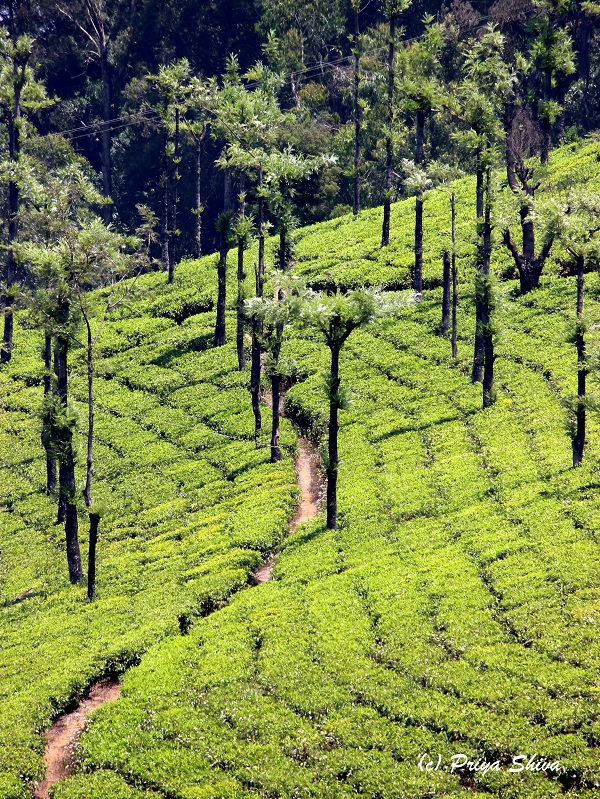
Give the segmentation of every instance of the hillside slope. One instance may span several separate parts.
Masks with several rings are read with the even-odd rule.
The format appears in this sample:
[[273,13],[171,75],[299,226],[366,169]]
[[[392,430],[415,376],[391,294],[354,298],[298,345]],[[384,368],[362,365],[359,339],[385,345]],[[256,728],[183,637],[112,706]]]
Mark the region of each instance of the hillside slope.
[[[291,457],[294,435],[286,425],[287,458],[282,465],[267,465],[267,450],[254,448],[246,375],[235,371],[234,351],[209,349],[213,311],[203,311],[214,280],[214,257],[180,267],[172,290],[156,274],[143,277],[125,319],[112,319],[99,366],[99,478],[109,508],[102,543],[97,603],[86,605],[82,589],[70,587],[49,501],[42,497],[43,461],[34,411],[41,395],[36,336],[26,332],[27,348],[0,377],[2,440],[0,738],[0,797],[27,796],[21,778],[40,777],[41,730],[100,673],[125,670],[122,697],[99,712],[80,744],[81,771],[55,788],[59,799],[140,799],[144,797],[419,797],[473,794],[510,797],[597,796],[599,767],[600,565],[600,426],[592,414],[584,466],[572,470],[567,399],[575,392],[575,350],[565,339],[575,306],[575,280],[548,275],[539,291],[515,299],[511,282],[501,284],[498,402],[485,412],[468,376],[473,327],[469,282],[461,289],[458,364],[451,363],[449,343],[438,336],[440,290],[426,291],[424,302],[349,339],[340,370],[352,391],[352,408],[342,416],[339,531],[326,531],[322,517],[302,526],[284,542],[272,582],[244,592],[251,569],[283,538],[295,493]],[[373,259],[377,215],[338,220],[300,232],[299,269],[324,282],[403,285],[409,250],[412,202],[394,208],[396,243],[378,272]],[[328,355],[315,339],[290,333],[283,355],[297,381],[286,397],[287,414],[322,432],[325,408],[321,385]],[[597,144],[555,156],[555,173],[597,175]],[[560,763],[561,772],[508,772],[513,755]],[[457,753],[499,764],[499,770],[450,772],[450,758]],[[598,276],[589,276],[586,303],[591,322],[600,321]],[[440,249],[428,238],[425,276],[436,283]],[[428,202],[430,227],[443,212],[443,197]],[[418,768],[424,753],[442,764],[435,772]],[[467,230],[469,184],[463,182],[463,230]],[[83,398],[82,379],[73,375],[74,390]],[[354,255],[346,257],[344,242],[356,242]]]

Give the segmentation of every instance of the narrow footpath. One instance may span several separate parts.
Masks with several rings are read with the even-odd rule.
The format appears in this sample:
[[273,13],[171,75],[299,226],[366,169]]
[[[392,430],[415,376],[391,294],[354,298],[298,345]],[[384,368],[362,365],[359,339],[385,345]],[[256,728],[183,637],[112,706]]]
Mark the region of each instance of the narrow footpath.
[[[296,471],[297,483],[301,490],[300,501],[290,525],[290,532],[292,532],[301,524],[316,516],[318,512],[318,503],[320,492],[320,485],[318,467],[318,456],[314,449],[306,438],[298,437],[298,454],[296,460]],[[253,575],[254,581],[258,584],[268,582],[271,578],[273,569],[278,555],[274,553],[265,561]]]
[[34,793],[34,799],[49,799],[49,788],[60,780],[70,774],[73,765],[76,745],[79,738],[85,729],[89,713],[108,703],[116,700],[120,693],[120,686],[118,682],[105,679],[92,686],[86,698],[71,712],[61,715],[46,734],[46,746],[44,756],[44,761],[46,768],[45,779],[39,783]]
[[[88,715],[103,705],[116,700],[120,694],[120,683],[105,678],[91,687],[86,698],[72,711],[60,716],[46,734],[46,746],[44,756],[44,761],[46,768],[45,779],[39,783],[33,795],[33,799],[50,799],[49,789],[60,780],[70,774],[75,762],[75,750],[79,738],[86,728]],[[318,455],[314,448],[306,438],[298,437],[298,454],[295,462],[297,482],[301,492],[300,501],[290,525],[290,532],[294,531],[298,526],[317,515],[320,492],[320,483],[318,465]],[[270,581],[278,553],[273,553],[253,574],[253,583],[256,585]]]

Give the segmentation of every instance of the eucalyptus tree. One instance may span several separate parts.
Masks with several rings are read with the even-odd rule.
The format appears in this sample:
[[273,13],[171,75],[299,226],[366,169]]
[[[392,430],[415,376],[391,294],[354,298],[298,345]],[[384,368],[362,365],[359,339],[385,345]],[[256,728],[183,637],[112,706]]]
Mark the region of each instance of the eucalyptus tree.
[[[100,68],[102,106],[101,145],[100,157],[104,198],[112,197],[112,174],[111,155],[113,92],[115,75],[124,59],[133,36],[135,27],[133,18],[136,11],[136,0],[52,0],[52,4],[60,14],[67,18],[84,37],[86,59],[96,61]],[[107,223],[112,215],[111,203],[104,206],[104,218]]]
[[[401,94],[403,111],[414,120],[415,130],[415,150],[414,163],[419,168],[424,162],[424,141],[426,120],[435,110],[440,110],[447,100],[441,77],[440,53],[443,42],[442,27],[427,16],[424,21],[426,26],[424,35],[404,48],[401,54],[402,61]],[[423,284],[423,187],[416,191],[415,208],[415,223],[413,287],[418,299],[422,296]]]
[[204,145],[208,135],[210,122],[217,100],[217,89],[216,82],[212,79],[207,80],[197,76],[191,76],[189,80],[187,108],[182,123],[185,131],[191,139],[195,149],[196,171],[195,196],[195,207],[193,211],[195,218],[195,231],[196,257],[202,257],[202,216],[204,209],[202,197],[202,158]]
[[382,232],[381,247],[388,246],[390,237],[390,227],[391,205],[393,191],[392,187],[393,171],[393,145],[395,118],[395,84],[396,80],[395,73],[397,26],[399,16],[410,6],[410,0],[385,0],[384,11],[388,21],[388,48],[387,71],[387,117],[385,141],[386,159],[385,163],[384,198]]
[[8,162],[5,177],[8,189],[6,254],[5,269],[1,300],[4,320],[3,339],[0,354],[0,363],[7,363],[11,358],[13,347],[13,306],[18,290],[16,279],[16,247],[18,238],[20,199],[18,175],[22,143],[26,128],[26,113],[36,110],[49,104],[43,83],[36,79],[31,63],[33,42],[26,34],[14,38],[5,27],[0,27],[0,113],[7,132],[8,146]]
[[166,65],[161,66],[156,74],[146,76],[157,92],[157,99],[154,106],[161,123],[163,140],[161,162],[161,244],[163,268],[168,272],[168,283],[173,282],[176,253],[176,241],[178,234],[177,221],[179,198],[181,128],[184,116],[189,109],[192,93],[196,87],[189,62],[185,57]]
[[538,13],[533,22],[533,38],[530,51],[531,65],[534,72],[533,77],[539,92],[536,108],[541,130],[541,141],[540,156],[542,165],[547,163],[551,145],[552,126],[563,110],[560,100],[565,98],[558,98],[556,89],[560,79],[575,74],[575,65],[572,38],[565,24],[570,10],[570,0],[539,0],[537,4]]
[[[226,142],[217,163],[222,169],[231,169],[248,180],[257,205],[256,224],[258,244],[258,255],[256,267],[256,297],[263,297],[265,267],[266,205],[269,195],[269,188],[266,181],[268,160],[277,149],[285,117],[279,106],[277,93],[281,85],[281,77],[259,62],[243,76],[252,88],[242,82],[237,61],[232,58],[229,62],[225,81],[217,104],[212,128],[213,136]],[[256,435],[263,425],[260,402],[261,351],[262,321],[255,317],[252,322],[252,355],[250,387]],[[238,237],[238,258],[243,258],[244,241]],[[238,316],[244,310],[238,305]]]
[[[490,387],[493,380],[493,347],[491,318],[492,290],[490,271],[491,241],[491,171],[498,159],[498,150],[503,142],[504,132],[502,120],[505,107],[512,97],[517,74],[507,63],[504,57],[505,40],[501,33],[490,26],[484,30],[480,36],[467,43],[464,54],[464,78],[458,89],[458,106],[456,113],[466,128],[456,136],[475,158],[477,237],[475,304],[476,319],[472,373],[472,382],[485,382],[489,390],[484,390],[484,404],[491,402],[492,393]],[[483,375],[487,368],[487,380]]]
[[338,442],[339,424],[339,412],[347,407],[347,396],[341,385],[340,368],[340,354],[345,343],[354,330],[375,321],[379,317],[393,314],[406,304],[406,299],[399,295],[383,294],[373,289],[363,289],[342,293],[325,294],[308,291],[298,295],[296,318],[302,327],[313,329],[319,332],[330,351],[330,368],[325,384],[329,405],[328,438],[328,454],[325,460],[325,469],[327,477],[327,529],[337,529],[337,481],[340,462]]
[[[92,502],[94,411],[93,379],[94,375],[94,350],[109,312],[122,298],[118,289],[132,268],[132,258],[125,250],[138,243],[122,236],[106,225],[93,209],[103,207],[103,197],[93,186],[87,166],[71,153],[66,163],[47,169],[33,163],[23,183],[28,209],[29,239],[20,246],[20,255],[32,270],[36,287],[32,300],[37,315],[46,318],[45,329],[54,336],[57,379],[56,391],[45,395],[52,447],[58,459],[60,496],[65,509],[64,515],[67,558],[70,580],[76,583],[83,577],[78,535],[77,498],[73,439],[77,421],[68,393],[69,353],[74,343],[84,345],[86,357],[88,420],[85,488],[83,493],[90,520],[90,555],[88,559],[88,594],[94,598],[95,553],[100,511]],[[105,285],[104,306],[97,320],[95,315],[103,300],[95,304],[86,291],[99,285]],[[85,328],[85,342],[79,341],[79,327],[82,320]],[[46,367],[48,359],[46,338]]]
[[577,397],[575,403],[575,425],[572,441],[573,467],[578,466],[582,462],[586,441],[586,409],[589,403],[586,393],[586,379],[590,369],[585,337],[587,325],[584,313],[584,280],[585,272],[597,268],[600,261],[600,195],[580,191],[569,198],[564,209],[555,216],[554,230],[564,248],[574,262],[577,274],[576,317],[573,339],[577,353]]
[[232,234],[232,213],[229,211],[224,211],[219,216],[217,220],[216,227],[219,234],[219,256],[217,270],[217,276],[218,288],[214,343],[214,347],[223,346],[226,342],[226,291],[227,269],[227,255],[233,243]]

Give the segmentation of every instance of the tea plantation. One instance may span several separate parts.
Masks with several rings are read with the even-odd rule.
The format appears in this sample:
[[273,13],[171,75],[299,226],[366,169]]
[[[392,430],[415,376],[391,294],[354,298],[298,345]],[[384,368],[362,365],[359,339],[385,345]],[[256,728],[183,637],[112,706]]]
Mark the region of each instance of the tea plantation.
[[[86,603],[84,587],[70,587],[55,508],[43,493],[44,463],[37,412],[41,399],[40,338],[19,325],[13,362],[0,373],[1,476],[0,561],[0,798],[23,799],[42,774],[43,732],[58,713],[73,704],[97,677],[111,672],[123,675],[121,699],[99,710],[79,743],[77,772],[54,787],[54,799],[350,799],[404,799],[469,795],[523,799],[565,796],[592,799],[600,792],[600,423],[591,412],[583,466],[571,468],[570,399],[576,390],[576,352],[568,337],[575,313],[575,278],[559,276],[564,256],[558,247],[538,290],[519,298],[515,281],[499,282],[497,403],[481,411],[481,387],[470,383],[473,325],[471,253],[473,185],[467,180],[458,183],[460,256],[459,361],[452,362],[449,342],[437,335],[441,314],[441,249],[447,245],[447,197],[433,192],[426,199],[425,301],[352,336],[342,352],[341,376],[350,389],[351,407],[342,414],[339,530],[328,531],[321,516],[285,536],[297,494],[294,475],[295,420],[322,441],[326,415],[323,379],[328,354],[315,337],[290,330],[282,355],[295,384],[286,393],[283,463],[270,465],[268,447],[255,447],[246,372],[237,372],[233,311],[228,319],[230,345],[211,349],[216,256],[178,265],[173,287],[157,272],[139,278],[129,303],[114,312],[99,343],[96,486],[106,505],[99,550],[97,601]],[[298,270],[316,284],[407,286],[413,218],[410,199],[392,209],[392,246],[379,252],[379,214],[373,210],[299,231]],[[600,144],[556,152],[551,162],[555,188],[570,179],[600,183]],[[590,273],[585,287],[590,351],[599,343],[600,279]],[[266,553],[282,546],[271,582],[250,588],[250,574]],[[71,379],[84,433],[84,359],[75,351]],[[495,768],[450,770],[451,758],[458,754]],[[516,761],[558,763],[558,770],[511,769]],[[510,263],[498,244],[493,267],[508,273]],[[79,435],[79,468],[84,468],[84,435]]]

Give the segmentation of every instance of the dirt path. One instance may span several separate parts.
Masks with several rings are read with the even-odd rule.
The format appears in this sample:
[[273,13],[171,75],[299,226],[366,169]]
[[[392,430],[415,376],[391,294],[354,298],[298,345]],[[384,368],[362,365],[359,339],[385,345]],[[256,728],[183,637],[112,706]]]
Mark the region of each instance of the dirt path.
[[104,705],[117,699],[120,693],[120,683],[105,679],[92,686],[87,697],[80,703],[76,709],[59,717],[46,734],[46,746],[44,756],[46,771],[45,779],[36,787],[33,799],[49,799],[49,789],[62,778],[69,775],[73,765],[76,744],[86,725],[88,714]]
[[[290,532],[294,531],[296,527],[317,515],[318,511],[318,503],[320,492],[320,483],[318,467],[318,456],[314,449],[306,438],[298,437],[298,455],[296,459],[296,467],[297,481],[301,491],[301,498],[290,526]],[[256,583],[263,583],[270,580],[277,555],[272,553],[268,558],[254,574],[253,578]]]

